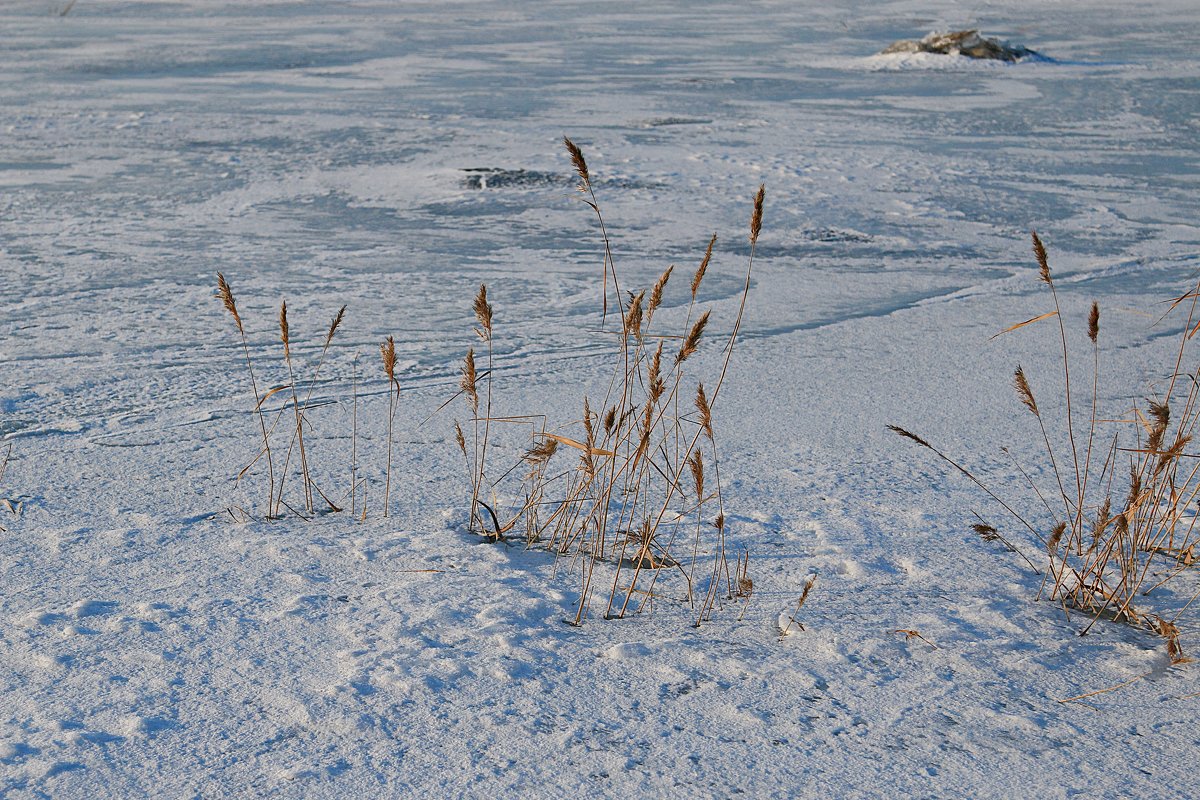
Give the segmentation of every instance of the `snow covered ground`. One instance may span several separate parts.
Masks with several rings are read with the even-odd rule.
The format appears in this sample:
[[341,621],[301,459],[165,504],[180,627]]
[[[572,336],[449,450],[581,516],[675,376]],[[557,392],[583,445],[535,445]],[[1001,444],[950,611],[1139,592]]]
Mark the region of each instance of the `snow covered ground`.
[[[1039,578],[968,530],[972,510],[1020,535],[982,493],[885,429],[900,423],[962,458],[1025,509],[1034,504],[1000,446],[1036,467],[1038,434],[1008,385],[1020,361],[1053,415],[1057,362],[1050,328],[989,336],[1048,309],[1027,239],[1041,232],[1080,343],[1087,302],[1102,303],[1102,403],[1118,416],[1166,375],[1180,325],[1155,304],[1186,291],[1199,269],[1200,6],[1192,2],[668,2],[119,2],[14,0],[0,9],[0,433],[13,452],[0,492],[22,511],[0,519],[0,797],[690,796],[1188,797],[1199,744],[1195,667],[1170,668],[1161,638],[1109,624],[1082,638],[1054,604],[1033,602]],[[766,216],[742,339],[717,413],[732,543],[750,552],[754,597],[695,629],[687,605],[660,601],[652,613],[572,627],[579,575],[544,552],[482,543],[464,533],[466,478],[450,427],[462,404],[434,413],[456,390],[476,286],[486,281],[496,314],[498,412],[578,419],[577,398],[607,378],[613,339],[599,333],[601,239],[574,191],[564,133],[585,149],[625,284],[646,286],[671,262],[690,275],[713,231],[720,237],[701,298],[715,313],[706,369],[738,306],[752,193],[767,184]],[[286,298],[299,361],[310,371],[330,316],[349,306],[316,390],[314,468],[327,484],[347,483],[354,369],[371,513],[237,522],[226,508],[259,509],[263,475],[232,481],[254,453],[257,424],[233,324],[214,294],[218,269],[232,282],[264,383],[283,381],[274,314]],[[924,56],[871,56],[893,41],[966,26],[1034,48],[1049,60],[1008,65]],[[376,348],[394,334],[403,371],[390,518],[380,516],[386,394]],[[809,573],[819,577],[796,630],[779,632]],[[1057,701],[1149,673],[1131,686],[1075,704]],[[1200,650],[1194,614],[1180,619],[1185,650]],[[686,279],[675,279],[666,310],[687,304]]]

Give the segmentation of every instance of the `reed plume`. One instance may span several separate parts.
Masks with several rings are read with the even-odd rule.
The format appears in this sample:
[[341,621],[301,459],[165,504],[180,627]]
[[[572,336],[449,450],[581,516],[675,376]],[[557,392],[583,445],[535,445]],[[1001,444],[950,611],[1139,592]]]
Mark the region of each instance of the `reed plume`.
[[697,268],[690,285],[692,300],[694,302],[696,298],[698,290],[705,275],[711,259],[713,248],[717,240],[717,236],[714,232],[708,244],[704,255]]
[[695,400],[695,405],[699,414],[700,421],[702,429],[711,442],[715,442],[711,408],[705,394],[703,383],[699,383],[697,387],[697,392]]
[[385,491],[383,506],[383,515],[386,519],[389,515],[390,481],[392,463],[393,429],[395,410],[400,391],[400,385],[395,372],[397,360],[393,336],[388,336],[387,340],[380,345],[381,358],[384,371],[388,381],[388,431]]
[[[290,351],[291,340],[286,301],[282,301],[279,316],[280,339],[284,347],[285,361],[289,378],[289,387],[294,411],[295,427],[294,439],[297,443],[300,456],[306,511],[311,514],[314,509],[311,477],[308,464],[304,433],[304,416],[298,396],[294,371]],[[283,503],[283,492],[285,475],[281,477],[278,500],[279,504]],[[287,459],[284,461],[286,470]]]
[[572,142],[570,138],[564,136],[563,142],[568,151],[573,165],[580,180],[580,191],[586,191],[590,190],[590,177],[585,158],[580,148]]
[[763,210],[765,195],[765,184],[760,184],[759,189],[754,199],[753,210],[751,218],[750,231],[750,241],[751,245],[755,245],[761,232],[763,216]]
[[1037,404],[1022,367],[1018,366],[1015,371],[1014,376],[1014,387],[1016,388],[1019,399],[1034,415],[1040,417],[1040,415]]
[[473,304],[473,310],[480,325],[477,334],[482,341],[490,341],[492,336],[492,306],[488,303],[486,286],[481,284]]
[[675,358],[675,365],[677,366],[682,363],[695,353],[698,348],[701,338],[710,316],[710,311],[706,310],[692,327],[684,340],[678,353]]
[[652,288],[649,301],[647,307],[646,320],[648,325],[652,322],[653,316],[656,309],[661,305],[664,291],[674,269],[674,265],[671,265],[662,273]]
[[266,426],[264,413],[261,407],[263,399],[257,387],[257,382],[250,355],[242,319],[238,311],[232,290],[222,273],[218,271],[218,291],[221,300],[235,321],[243,348],[243,352],[250,378],[255,401],[255,412],[259,422],[262,439],[262,450],[260,455],[265,454],[268,465],[268,500],[265,513],[268,518],[272,517],[275,489],[275,480],[273,456],[271,451],[268,431]]

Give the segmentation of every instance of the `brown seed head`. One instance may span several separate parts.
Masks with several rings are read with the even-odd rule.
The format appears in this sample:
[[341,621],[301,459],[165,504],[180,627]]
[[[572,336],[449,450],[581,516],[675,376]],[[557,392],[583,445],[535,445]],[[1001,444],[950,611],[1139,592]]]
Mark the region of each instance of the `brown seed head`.
[[917,435],[898,426],[888,424],[887,429],[903,437],[911,440],[919,445],[929,449],[934,449],[927,441]]
[[1065,522],[1059,522],[1053,530],[1050,538],[1047,543],[1047,549],[1050,554],[1054,554],[1056,552],[1067,527]]
[[985,541],[992,542],[999,540],[999,533],[994,527],[986,523],[978,522],[971,525],[972,530]]
[[1169,404],[1165,402],[1161,403],[1149,401],[1149,413],[1153,421],[1148,439],[1148,450],[1157,451],[1161,449],[1163,440],[1170,421],[1170,411]]
[[1034,396],[1024,373],[1022,367],[1018,366],[1014,374],[1014,386],[1021,401],[1034,415],[1040,417],[1039,411]]
[[584,399],[583,419],[587,449],[582,453],[581,460],[585,474],[590,477],[594,476],[596,472],[594,457],[592,451],[595,446],[595,429],[593,415],[586,395]]
[[625,315],[625,334],[632,334],[640,342],[642,338],[643,304],[645,292],[643,291],[635,295],[630,295],[630,303],[627,311]]
[[763,206],[765,195],[765,184],[761,184],[754,200],[754,207],[751,219],[750,232],[750,241],[753,246],[758,239],[761,229],[763,213]]
[[396,354],[393,336],[389,336],[385,342],[380,345],[381,356],[384,370],[390,383],[392,383],[398,391],[399,387],[398,381],[395,374],[396,360]]
[[492,308],[487,299],[486,287],[482,282],[473,304],[473,309],[481,328],[476,331],[480,338],[484,341],[490,341],[492,334]]
[[590,449],[595,441],[595,434],[593,416],[587,397],[585,396],[584,401],[583,418],[583,422],[585,429],[587,443]]
[[715,232],[711,238],[708,244],[704,255],[695,273],[691,283],[691,293],[693,302],[696,298],[698,289],[705,274],[711,259],[713,248],[717,239]]
[[465,438],[464,434],[459,424],[456,420],[454,424],[456,440],[456,442],[465,458],[467,456]]
[[1093,542],[1097,542],[1110,522],[1111,504],[1111,498],[1106,497],[1102,505],[1098,511],[1092,530],[1092,538]]
[[710,311],[706,310],[693,326],[683,343],[680,350],[675,359],[676,366],[681,363],[696,352],[702,335],[710,316]]
[[657,402],[665,391],[665,383],[661,376],[661,362],[663,350],[663,342],[660,342],[651,361],[648,377],[648,381],[649,403],[652,405]]
[[285,354],[290,354],[289,347],[290,343],[289,326],[287,316],[287,311],[286,300],[281,305],[279,320],[281,335],[281,340],[285,347]]
[[1151,401],[1149,405],[1150,416],[1155,420],[1155,426],[1165,430],[1169,424],[1170,416],[1170,411],[1169,404],[1165,402],[1159,403]]
[[570,155],[573,165],[581,181],[579,187],[581,191],[586,191],[590,189],[590,181],[589,172],[582,151],[568,138],[564,136],[563,142]]
[[714,436],[711,411],[702,382],[698,386],[695,404],[699,414],[701,425],[705,433],[711,441],[714,441]]
[[544,465],[556,452],[559,444],[557,440],[546,437],[543,441],[526,451],[522,458],[534,466]]
[[1097,341],[1099,329],[1099,320],[1100,314],[1098,304],[1095,300],[1092,304],[1088,321],[1088,336],[1094,345]]
[[651,321],[655,310],[661,305],[663,293],[669,279],[674,269],[674,265],[670,265],[662,274],[656,282],[651,292],[649,303],[647,309],[647,324]]
[[1048,264],[1047,253],[1041,241],[1036,232],[1031,232],[1034,253],[1039,265],[1039,276],[1042,281],[1048,285],[1052,285],[1052,281]]
[[460,382],[460,386],[471,402],[473,412],[478,415],[479,400],[476,383],[477,379],[475,361],[473,348],[469,348],[468,352],[465,358]]
[[347,307],[343,305],[332,320],[324,345],[327,348],[331,342],[335,334],[343,319]]
[[1185,448],[1191,441],[1191,436],[1179,436],[1175,442],[1166,450],[1163,452],[1155,465],[1154,472],[1156,476],[1174,461],[1180,458]]
[[803,588],[802,593],[797,605],[797,610],[799,610],[804,604],[812,589],[815,584],[816,578],[816,574],[812,574],[808,578]]
[[688,460],[698,501],[702,502],[704,499],[704,470],[702,456],[699,450],[695,450]]
[[1142,494],[1141,473],[1135,466],[1131,465],[1130,470],[1130,487],[1127,496],[1123,513],[1127,514],[1132,511],[1135,511],[1142,501],[1141,494]]
[[243,324],[237,309],[232,291],[230,287],[222,273],[218,272],[218,281],[219,295],[226,309],[230,312],[234,319],[240,333],[244,335]]
[[606,436],[611,435],[616,424],[616,407],[612,406],[606,413],[603,422]]

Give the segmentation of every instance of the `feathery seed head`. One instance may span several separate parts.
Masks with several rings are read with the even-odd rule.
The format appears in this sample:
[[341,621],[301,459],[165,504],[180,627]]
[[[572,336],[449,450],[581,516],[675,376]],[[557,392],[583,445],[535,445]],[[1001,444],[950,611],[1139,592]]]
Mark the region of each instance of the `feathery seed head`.
[[1148,449],[1152,451],[1158,451],[1161,447],[1170,419],[1170,408],[1167,402],[1158,403],[1150,400],[1149,405],[1149,413],[1153,421],[1149,435],[1148,444]]
[[1018,366],[1014,374],[1014,386],[1021,401],[1034,415],[1040,417],[1039,411],[1034,396],[1024,373],[1022,367]]
[[717,239],[715,232],[710,239],[703,257],[695,273],[691,283],[691,290],[692,300],[695,301],[699,287],[707,270],[712,254],[713,248]]
[[521,459],[528,462],[535,467],[543,465],[554,455],[557,450],[559,444],[557,440],[550,438],[545,438],[543,441],[526,451]]
[[765,195],[765,184],[761,184],[755,197],[750,229],[750,241],[753,246],[758,239],[761,229],[763,213],[763,207]]
[[710,316],[710,311],[706,310],[693,326],[683,343],[680,350],[675,359],[676,366],[681,363],[696,352],[702,335]]
[[1125,505],[1124,511],[1125,515],[1132,511],[1135,511],[1142,501],[1141,496],[1142,492],[1141,473],[1135,466],[1131,465],[1130,470],[1130,486]]
[[999,534],[996,528],[984,522],[978,522],[971,525],[972,530],[985,541],[992,542],[999,540]]
[[467,396],[471,403],[473,412],[478,415],[479,399],[477,389],[477,378],[474,354],[473,348],[469,348],[468,352],[465,358],[460,383],[461,388]]
[[710,441],[714,441],[714,437],[711,410],[702,382],[698,386],[695,401],[695,405],[698,411],[702,428]]
[[243,324],[237,309],[233,294],[230,287],[222,273],[218,272],[218,281],[219,295],[226,309],[230,312],[234,319],[240,333],[244,334]]
[[399,384],[395,374],[396,360],[396,354],[393,336],[389,336],[385,342],[380,345],[381,357],[385,373],[390,383],[394,385],[397,391],[399,391]]
[[1098,512],[1093,526],[1092,535],[1093,542],[1098,541],[1103,532],[1110,522],[1111,504],[1111,497],[1106,497]]
[[661,362],[663,350],[663,343],[661,340],[651,360],[647,383],[648,383],[649,403],[652,405],[657,402],[665,391],[665,384],[661,376]]
[[585,429],[587,443],[590,449],[595,442],[595,435],[593,415],[586,395],[584,399],[583,418],[583,422]]
[[454,424],[456,442],[464,457],[467,457],[465,437],[461,427],[456,420]]
[[898,426],[888,424],[887,429],[903,437],[911,440],[919,445],[929,449],[935,449],[926,440],[911,432]]
[[473,309],[481,328],[475,332],[484,341],[490,341],[492,334],[492,308],[487,299],[486,286],[481,283],[473,305]]
[[696,499],[697,503],[703,503],[704,499],[704,460],[699,451],[695,449],[688,460],[688,464],[691,469],[691,479],[696,487]]
[[343,305],[332,320],[324,345],[327,348],[331,342],[335,334],[343,319],[347,307]]
[[1088,336],[1094,345],[1097,341],[1099,329],[1099,320],[1100,314],[1098,304],[1095,300],[1092,304],[1088,321]]
[[1052,285],[1052,281],[1046,251],[1042,242],[1035,231],[1031,233],[1033,248],[1039,267],[1039,276],[1042,281],[1048,285]]
[[652,289],[647,310],[647,324],[651,321],[655,310],[661,305],[664,289],[674,269],[674,265],[670,265],[662,274],[656,282]]
[[625,315],[624,324],[626,334],[632,333],[639,343],[642,339],[643,301],[645,292],[643,291],[635,295],[631,295],[628,309]]
[[1067,527],[1066,522],[1059,522],[1052,531],[1050,538],[1047,543],[1047,550],[1052,555],[1056,552],[1062,539]]
[[570,155],[573,165],[580,179],[579,189],[587,192],[590,188],[590,178],[588,168],[582,152],[569,138],[564,136],[563,142]]
[[281,336],[281,340],[285,347],[285,354],[290,353],[289,347],[290,343],[290,333],[287,315],[287,310],[286,301],[282,301],[279,316],[279,320]]

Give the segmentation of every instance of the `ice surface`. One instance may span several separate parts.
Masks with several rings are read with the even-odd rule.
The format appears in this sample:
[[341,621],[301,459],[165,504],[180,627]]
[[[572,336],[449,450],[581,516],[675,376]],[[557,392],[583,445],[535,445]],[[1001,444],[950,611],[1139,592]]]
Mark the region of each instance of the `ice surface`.
[[[1031,602],[1039,580],[968,533],[971,509],[1006,523],[982,494],[884,431],[888,422],[920,430],[1031,505],[1000,445],[1035,465],[1037,439],[1007,386],[1020,361],[1054,413],[1054,342],[1037,329],[988,342],[999,329],[1048,310],[1027,242],[1032,228],[1047,242],[1062,298],[1079,330],[1092,297],[1104,307],[1102,400],[1117,416],[1161,378],[1179,325],[1154,304],[1185,291],[1200,265],[1197,141],[1200,125],[1200,59],[1191,43],[1200,15],[1195,2],[1053,4],[1018,2],[667,3],[127,2],[22,0],[0,8],[0,433],[13,446],[0,521],[0,796],[730,796],[1187,796],[1196,749],[1194,668],[1170,669],[1159,639],[1115,625],[1083,638],[1053,605]],[[647,285],[671,262],[690,273],[713,231],[720,239],[700,299],[713,310],[714,339],[729,330],[745,265],[750,197],[765,182],[768,205],[743,335],[717,415],[733,544],[750,552],[755,593],[741,622],[736,607],[697,631],[685,606],[662,602],[650,616],[571,627],[579,570],[541,552],[479,544],[461,532],[465,479],[442,404],[456,389],[477,283],[486,280],[496,313],[498,402],[502,412],[577,419],[576,397],[606,379],[612,339],[597,333],[602,247],[592,219],[574,195],[563,134],[585,148],[625,283]],[[254,452],[257,426],[233,324],[213,294],[218,269],[232,282],[264,383],[283,380],[273,316],[286,297],[299,362],[311,369],[330,315],[350,307],[314,395],[315,469],[340,485],[348,478],[351,358],[359,353],[361,457],[369,472],[369,518],[238,522],[226,509],[261,505],[260,474],[232,483]],[[1055,62],[926,64],[871,56],[893,40],[968,26],[1036,47]],[[385,393],[375,353],[392,333],[403,365],[390,519],[379,517]],[[1066,706],[1055,701],[1150,672],[1129,688]],[[796,627],[779,636],[811,571],[820,575]],[[666,314],[687,304],[683,280],[668,293]]]

